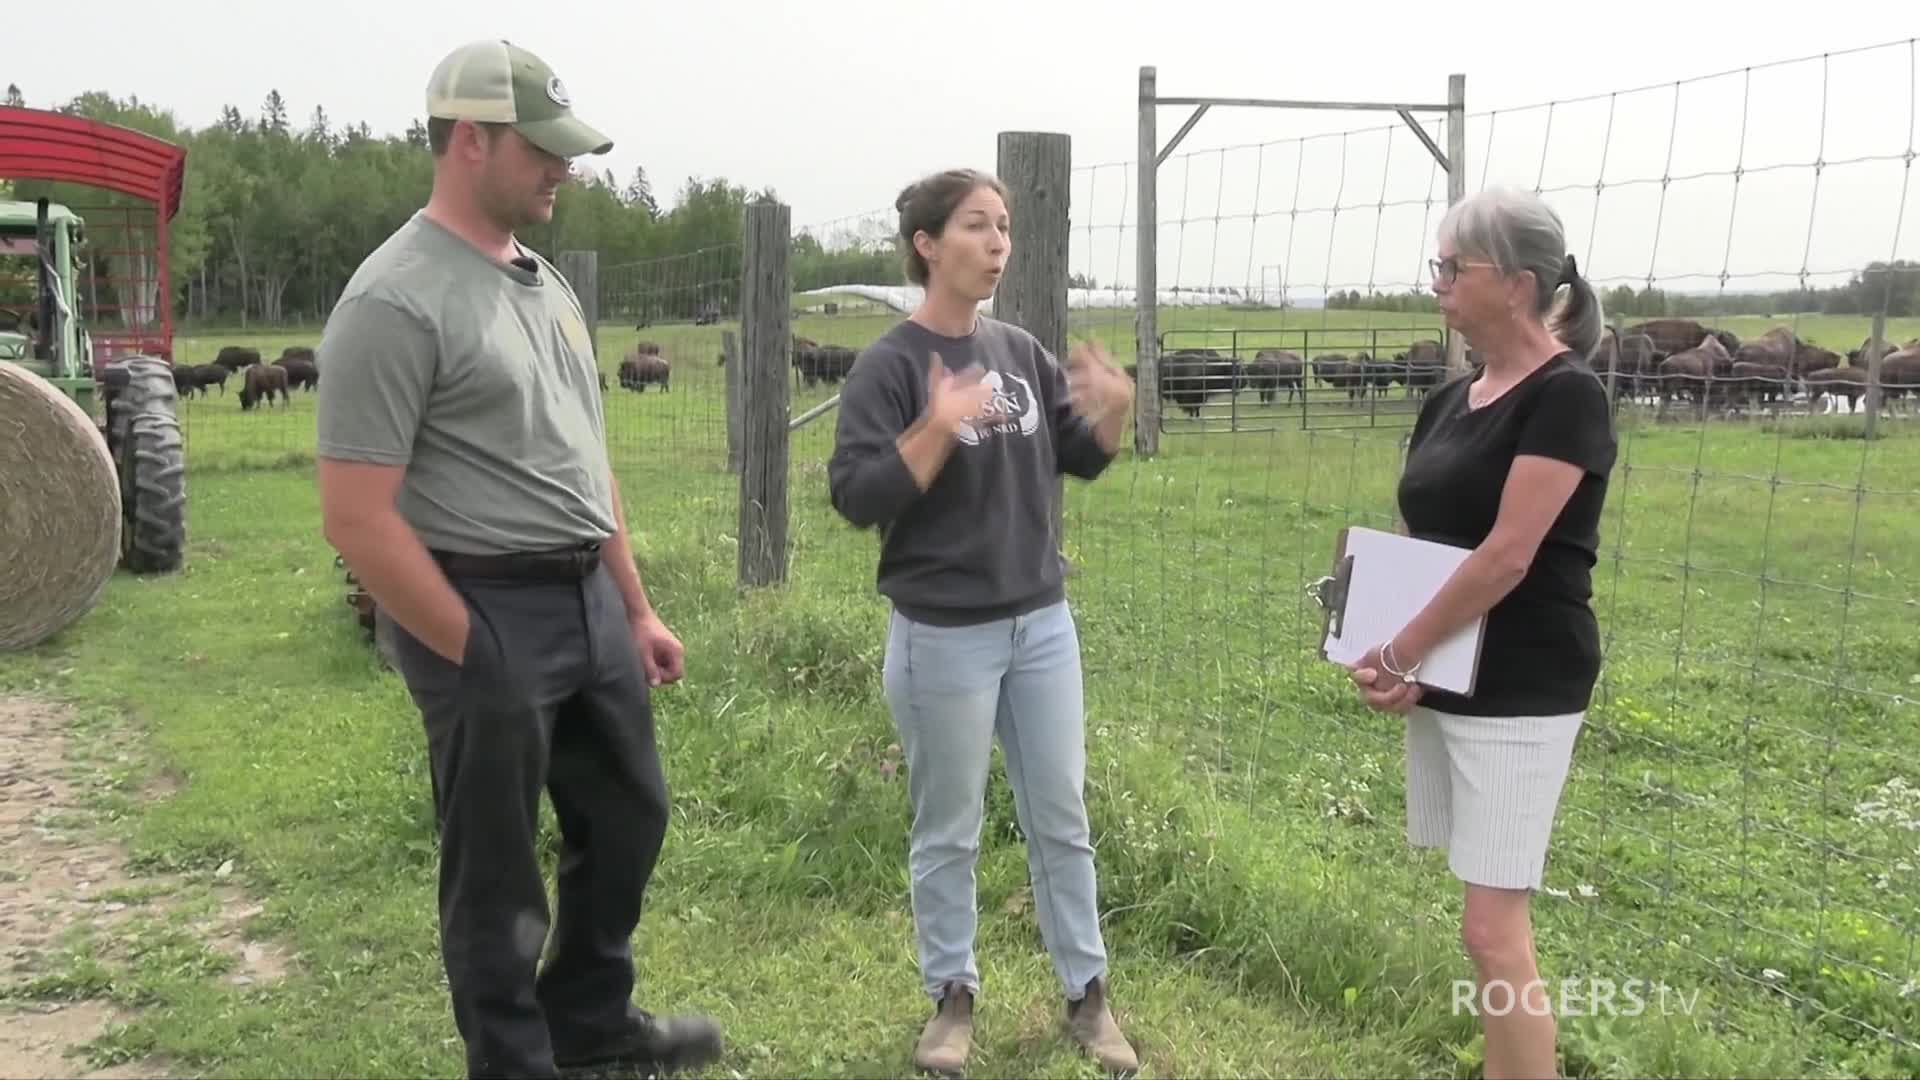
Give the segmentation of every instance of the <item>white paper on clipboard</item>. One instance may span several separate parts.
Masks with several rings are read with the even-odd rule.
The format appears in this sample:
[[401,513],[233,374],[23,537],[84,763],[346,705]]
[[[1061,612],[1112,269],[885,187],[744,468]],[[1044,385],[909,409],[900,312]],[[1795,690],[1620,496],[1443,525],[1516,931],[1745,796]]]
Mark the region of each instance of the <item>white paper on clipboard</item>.
[[[1332,573],[1309,588],[1323,610],[1322,658],[1347,666],[1401,630],[1429,602],[1472,551],[1468,549],[1364,527],[1343,528],[1336,547]],[[1416,679],[1422,686],[1467,695],[1473,693],[1486,623],[1482,615],[1457,631],[1424,657]]]

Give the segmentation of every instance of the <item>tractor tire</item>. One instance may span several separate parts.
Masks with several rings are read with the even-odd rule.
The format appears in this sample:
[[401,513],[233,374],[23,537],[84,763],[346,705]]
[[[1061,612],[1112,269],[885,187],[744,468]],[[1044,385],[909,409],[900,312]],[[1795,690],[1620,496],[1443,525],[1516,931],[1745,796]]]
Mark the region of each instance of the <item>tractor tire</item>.
[[[116,369],[125,372],[125,384],[112,389],[108,402],[108,441],[120,473],[124,522],[121,564],[136,575],[177,571],[183,563],[186,540],[186,474],[182,433],[176,410],[177,391],[169,364],[144,355],[109,365],[109,375]],[[116,377],[108,379],[110,387],[121,381]]]

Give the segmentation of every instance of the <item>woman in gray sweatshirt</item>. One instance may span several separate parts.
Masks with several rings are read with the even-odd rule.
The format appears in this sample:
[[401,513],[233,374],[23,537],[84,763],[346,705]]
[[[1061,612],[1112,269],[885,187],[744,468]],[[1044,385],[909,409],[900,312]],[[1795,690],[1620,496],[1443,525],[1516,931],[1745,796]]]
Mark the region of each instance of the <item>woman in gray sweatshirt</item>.
[[1096,347],[1076,346],[1065,369],[1029,332],[979,313],[1003,274],[1011,248],[1006,188],[994,177],[970,170],[950,170],[910,185],[896,201],[909,278],[926,290],[920,307],[859,354],[843,388],[829,473],[831,502],[850,523],[881,534],[877,588],[893,605],[882,682],[907,760],[911,805],[911,895],[924,988],[936,1004],[913,1056],[918,1069],[958,1073],[970,1049],[973,1000],[977,994],[975,873],[992,742],[998,735],[1024,836],[1040,930],[1064,990],[1069,1028],[1082,1046],[1110,1071],[1132,1071],[1139,1063],[1107,1005],[1107,957],[1099,925],[1093,853],[1084,798],[1085,749],[1082,671],[1076,629],[1064,593],[1064,566],[1049,529],[1055,480],[1062,473],[1094,480],[1115,456],[1133,400],[1132,382]]

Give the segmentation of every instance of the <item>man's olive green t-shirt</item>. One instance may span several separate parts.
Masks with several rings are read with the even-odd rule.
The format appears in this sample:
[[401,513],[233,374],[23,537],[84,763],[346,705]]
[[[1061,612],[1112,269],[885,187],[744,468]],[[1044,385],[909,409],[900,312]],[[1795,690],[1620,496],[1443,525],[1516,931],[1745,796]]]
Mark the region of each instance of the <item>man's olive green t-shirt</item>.
[[396,507],[428,548],[478,554],[555,549],[605,539],[616,531],[598,373],[581,305],[556,268],[530,251],[533,270],[493,260],[422,213],[417,213],[359,265],[327,321],[317,353],[319,371],[317,453],[324,457],[407,467]]

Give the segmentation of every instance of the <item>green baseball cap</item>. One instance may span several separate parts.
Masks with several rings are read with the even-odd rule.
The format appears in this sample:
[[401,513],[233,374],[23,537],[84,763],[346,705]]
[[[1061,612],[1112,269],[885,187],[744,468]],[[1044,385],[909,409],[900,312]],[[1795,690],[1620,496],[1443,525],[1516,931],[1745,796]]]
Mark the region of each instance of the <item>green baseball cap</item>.
[[564,158],[609,152],[613,144],[605,135],[575,117],[564,84],[546,63],[530,52],[501,38],[465,43],[446,56],[434,70],[427,87],[427,113],[428,117],[508,124],[535,146]]

